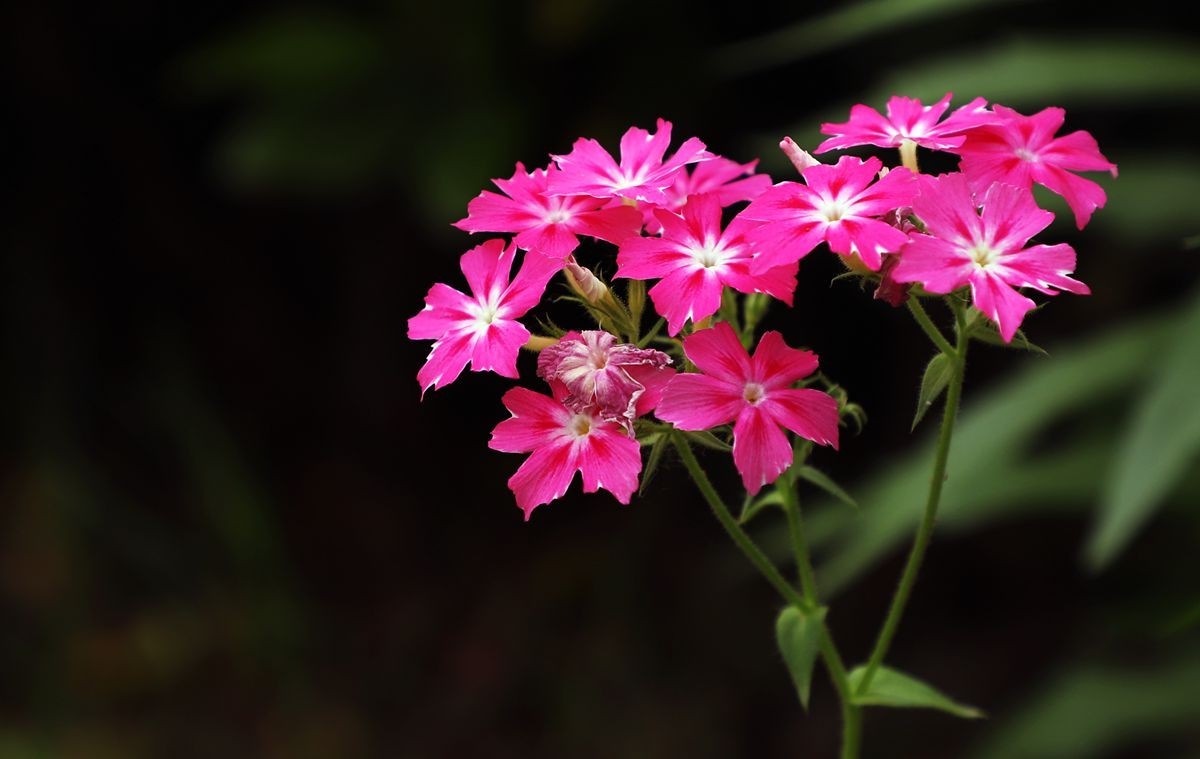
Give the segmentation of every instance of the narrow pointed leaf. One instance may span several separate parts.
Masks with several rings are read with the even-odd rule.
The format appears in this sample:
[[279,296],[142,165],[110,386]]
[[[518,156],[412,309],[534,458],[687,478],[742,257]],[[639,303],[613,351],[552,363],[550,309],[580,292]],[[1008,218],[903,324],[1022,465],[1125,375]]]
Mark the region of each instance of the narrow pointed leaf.
[[947,355],[939,353],[931,359],[926,368],[922,379],[916,411],[912,425],[912,429],[916,428],[924,416],[947,386],[954,370],[952,361]]
[[752,499],[747,495],[742,512],[738,519],[739,524],[745,525],[755,516],[767,507],[773,505],[782,506],[782,497],[777,490],[773,489],[756,499]]
[[1196,401],[1200,378],[1200,342],[1196,336],[1200,328],[1200,299],[1180,321],[1164,357],[1153,362],[1156,368],[1136,408],[1133,421],[1123,438],[1103,494],[1097,521],[1086,548],[1087,561],[1095,569],[1102,568],[1118,555],[1179,481],[1200,458],[1200,405]]
[[703,447],[726,452],[732,451],[732,447],[728,444],[708,431],[686,431],[682,433],[692,442]]
[[781,611],[776,621],[776,639],[804,709],[808,707],[811,682],[815,661],[819,651],[821,635],[821,625],[827,609],[821,608],[810,614],[806,614],[792,605]]
[[670,439],[670,435],[666,433],[656,433],[657,435],[652,444],[645,468],[642,474],[642,478],[638,493],[639,496],[643,494],[661,462],[665,450]]
[[865,693],[857,694],[866,666],[859,666],[850,672],[848,677],[851,690],[856,692],[853,700],[856,704],[864,706],[884,706],[898,708],[928,708],[942,711],[964,718],[979,718],[985,716],[981,710],[955,701],[931,686],[909,675],[887,667],[880,667],[872,678],[869,688]]
[[858,509],[858,503],[842,488],[824,473],[813,467],[806,465],[797,470],[798,476],[811,483],[853,508]]

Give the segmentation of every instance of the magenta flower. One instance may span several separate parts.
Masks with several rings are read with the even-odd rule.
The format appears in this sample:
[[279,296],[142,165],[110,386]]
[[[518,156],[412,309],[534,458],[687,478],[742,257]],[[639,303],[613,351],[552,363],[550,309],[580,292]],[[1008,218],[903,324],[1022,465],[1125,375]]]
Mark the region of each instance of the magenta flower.
[[561,497],[569,487],[577,471],[582,475],[584,492],[592,493],[601,488],[608,490],[623,504],[627,504],[636,488],[642,464],[639,444],[618,425],[601,419],[589,413],[572,412],[558,400],[518,386],[509,390],[501,400],[513,416],[499,423],[493,431],[488,447],[503,452],[531,454],[507,482],[527,520],[536,507]]
[[880,147],[898,147],[906,140],[934,150],[945,150],[962,146],[964,139],[961,132],[983,124],[994,123],[999,119],[986,109],[986,101],[979,97],[953,112],[945,121],[938,122],[949,106],[953,93],[948,93],[935,104],[925,106],[918,100],[897,95],[888,100],[886,117],[868,106],[860,104],[852,107],[850,119],[847,123],[826,123],[821,126],[821,133],[834,136],[820,144],[815,152],[822,153],[831,150],[863,145],[872,145]]
[[793,460],[792,447],[780,426],[818,444],[838,447],[838,404],[834,398],[818,390],[790,388],[793,383],[817,370],[818,360],[814,353],[789,348],[778,331],[765,332],[752,358],[726,322],[685,337],[684,349],[688,358],[703,374],[678,374],[671,380],[655,415],[683,430],[705,430],[734,420],[733,458],[747,491],[753,495],[789,468]]
[[1089,295],[1088,286],[1068,276],[1075,269],[1075,251],[1067,244],[1025,246],[1030,238],[1049,226],[1055,215],[1037,207],[1030,190],[1000,183],[991,184],[983,198],[981,215],[966,177],[957,173],[922,179],[922,190],[914,202],[914,212],[924,223],[928,234],[913,233],[892,274],[896,282],[920,282],[928,292],[944,294],[969,284],[975,307],[995,323],[1005,341],[1011,341],[1027,312],[1035,306],[1033,301],[1017,292],[1016,287],[1030,287],[1051,296],[1056,289]]
[[794,260],[758,273],[751,272],[754,250],[745,238],[745,233],[754,225],[735,219],[723,232],[721,228],[721,204],[715,195],[701,195],[692,197],[682,209],[682,217],[661,209],[656,210],[656,217],[663,228],[662,237],[630,237],[622,243],[618,252],[616,277],[635,279],[662,278],[649,292],[657,311],[668,320],[668,333],[675,336],[689,319],[695,321],[711,316],[720,306],[723,287],[729,286],[743,293],[764,292],[791,304],[796,282],[797,265]]
[[803,170],[804,184],[782,181],[752,202],[737,218],[765,223],[749,232],[749,241],[759,249],[751,269],[756,272],[799,261],[822,242],[827,242],[831,250],[844,256],[857,254],[868,268],[877,272],[882,264],[882,254],[897,251],[907,240],[905,233],[877,218],[910,203],[915,190],[913,174],[905,169],[896,169],[874,182],[883,164],[873,157],[864,162],[857,157],[843,156],[836,165],[817,164]]
[[623,198],[634,201],[643,201],[658,206],[668,205],[669,199],[665,191],[673,185],[685,165],[714,158],[699,139],[693,137],[685,141],[670,159],[665,159],[665,153],[670,143],[672,124],[658,118],[656,132],[652,134],[642,128],[632,127],[623,136],[620,143],[621,157],[619,164],[596,140],[585,138],[577,139],[570,154],[563,156],[552,156],[562,172],[550,178],[549,193],[553,195],[588,195],[598,198]]
[[639,233],[641,226],[641,215],[634,209],[623,206],[604,208],[605,201],[589,196],[547,195],[547,185],[558,172],[555,166],[526,173],[524,165],[517,162],[515,172],[509,180],[497,179],[492,180],[504,195],[484,190],[468,204],[468,217],[453,225],[467,232],[514,233],[517,246],[524,250],[533,250],[556,259],[564,259],[579,245],[578,234],[586,235],[616,244],[626,237]]
[[469,296],[445,284],[435,284],[426,296],[424,309],[409,320],[408,337],[415,340],[431,339],[435,341],[427,360],[417,375],[423,394],[432,386],[440,388],[454,382],[469,361],[476,372],[490,370],[511,378],[517,378],[516,361],[520,348],[530,337],[529,331],[517,321],[539,302],[551,277],[562,267],[562,263],[540,255],[526,255],[520,270],[510,283],[510,271],[517,252],[515,243],[505,249],[503,240],[492,239],[463,254],[459,264],[472,292]]
[[[690,172],[684,170],[679,172],[674,183],[666,192],[668,202],[664,207],[678,213],[693,195],[711,194],[716,197],[721,207],[727,207],[736,203],[753,200],[773,185],[770,176],[763,174],[753,174],[758,160],[742,164],[723,157],[716,158],[696,164]],[[651,234],[659,234],[663,230],[655,214],[656,206],[644,205],[643,210],[645,230]]]
[[640,348],[631,344],[617,344],[617,338],[606,331],[590,330],[582,332],[568,332],[557,343],[542,350],[538,358],[538,375],[550,383],[561,382],[566,392],[562,403],[574,413],[592,413],[604,421],[615,422],[631,432],[633,420],[656,406],[667,380],[675,373],[668,366],[671,362],[670,357],[660,351]]
[[1071,172],[1088,171],[1107,171],[1117,177],[1117,167],[1102,155],[1094,138],[1087,131],[1078,131],[1054,138],[1066,119],[1063,108],[1047,108],[1031,117],[997,104],[992,110],[1002,119],[1000,123],[971,130],[961,147],[953,151],[962,157],[960,168],[977,190],[984,190],[995,181],[1030,189],[1033,183],[1043,185],[1063,197],[1073,212],[1078,228],[1082,229],[1088,222],[1093,212],[1106,204],[1106,193],[1097,183],[1077,176]]

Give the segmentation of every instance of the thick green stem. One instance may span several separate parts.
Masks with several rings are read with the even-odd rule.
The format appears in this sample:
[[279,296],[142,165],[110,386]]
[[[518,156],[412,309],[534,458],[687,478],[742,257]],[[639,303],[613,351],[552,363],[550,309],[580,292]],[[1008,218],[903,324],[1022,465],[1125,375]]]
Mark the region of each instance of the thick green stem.
[[[740,526],[711,483],[687,442],[677,435],[672,434],[672,439],[691,477],[727,533],[748,559],[788,602],[807,614],[812,614],[819,608],[814,577],[793,492],[790,485],[782,486],[788,493],[783,496],[791,525],[794,513],[796,527],[792,531],[794,547],[798,549],[797,560],[805,595],[800,595],[783,577],[772,563]],[[853,704],[847,671],[826,624],[821,619],[820,652],[840,701],[843,724],[841,759],[858,759],[861,727],[861,709]]]
[[947,393],[926,506],[883,627],[880,631],[857,690],[858,695],[865,693],[884,659],[897,629],[916,580],[925,553],[933,533],[945,477],[953,430],[961,397],[969,335],[961,326],[957,331],[957,345],[949,354],[954,362],[954,370]]
[[918,298],[910,295],[907,301],[908,309],[918,324],[939,350],[948,355],[953,355],[955,350],[933,323]]

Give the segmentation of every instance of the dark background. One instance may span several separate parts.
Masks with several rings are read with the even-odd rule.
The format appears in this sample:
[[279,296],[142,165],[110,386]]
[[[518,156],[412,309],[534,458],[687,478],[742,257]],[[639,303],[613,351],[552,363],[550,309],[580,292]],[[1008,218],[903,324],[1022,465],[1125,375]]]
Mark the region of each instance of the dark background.
[[[1044,237],[1073,243],[1091,298],[1060,297],[1026,323],[1051,358],[980,347],[970,366],[964,413],[1002,396],[1038,416],[991,462],[970,441],[1010,440],[982,419],[953,455],[979,477],[963,475],[889,660],[990,713],[982,724],[927,711],[869,711],[864,757],[1200,757],[1200,630],[1196,456],[1190,456],[1125,550],[1100,567],[1086,557],[1114,461],[1137,425],[1139,403],[1163,372],[1196,366],[1193,331],[1176,326],[1195,299],[1200,185],[1200,58],[1195,31],[1164,3],[1009,2],[725,5],[545,0],[505,3],[32,3],[3,14],[9,80],[3,292],[3,455],[0,492],[0,757],[625,757],[834,756],[837,736],[835,696],[819,672],[809,715],[803,715],[772,639],[778,600],[746,567],[673,461],[630,507],[574,491],[524,523],[504,483],[521,459],[486,448],[507,380],[473,373],[420,402],[415,375],[429,347],[405,340],[406,321],[435,280],[460,286],[456,257],[478,241],[450,227],[491,177],[508,177],[516,160],[538,167],[585,134],[612,148],[625,128],[664,116],[717,152],[793,178],[774,145],[784,133],[811,147],[821,120],[842,120],[854,101],[882,108],[888,94],[985,96],[1029,113],[1051,104],[1068,107],[1067,130],[1088,129],[1123,173],[1087,231],[1059,223]],[[919,486],[930,423],[908,435],[916,388],[930,350],[911,320],[842,280],[829,254],[805,259],[795,309],[776,308],[768,323],[810,347],[871,417],[865,431],[815,460],[863,501],[861,513],[805,496],[828,589],[840,591],[829,619],[848,659],[865,658],[901,563],[914,499],[883,499],[907,455]],[[724,491],[735,492],[727,460],[707,458]],[[773,515],[755,529],[767,545],[779,544]],[[1084,342],[1102,354],[1082,367],[1069,363]],[[1009,492],[1032,461],[1044,479]],[[1023,405],[1023,387],[1062,395]],[[1179,415],[1195,414],[1196,391],[1185,389]],[[580,254],[611,272],[600,246]]]

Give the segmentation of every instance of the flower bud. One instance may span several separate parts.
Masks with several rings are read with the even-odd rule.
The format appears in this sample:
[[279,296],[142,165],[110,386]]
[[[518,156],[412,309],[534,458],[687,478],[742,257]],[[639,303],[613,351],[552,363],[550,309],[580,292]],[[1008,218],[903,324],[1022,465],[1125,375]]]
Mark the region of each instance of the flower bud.
[[591,271],[581,266],[572,257],[567,260],[564,270],[565,275],[572,289],[582,298],[589,303],[594,305],[604,300],[611,300],[611,294],[606,284],[602,281]]
[[779,146],[795,167],[801,173],[806,169],[813,166],[821,163],[809,153],[801,148],[789,137],[785,136],[779,144]]

